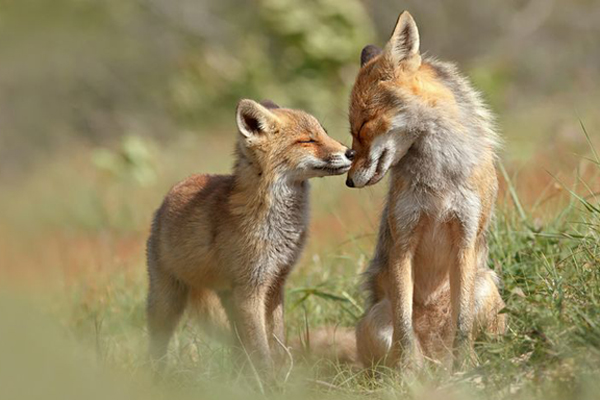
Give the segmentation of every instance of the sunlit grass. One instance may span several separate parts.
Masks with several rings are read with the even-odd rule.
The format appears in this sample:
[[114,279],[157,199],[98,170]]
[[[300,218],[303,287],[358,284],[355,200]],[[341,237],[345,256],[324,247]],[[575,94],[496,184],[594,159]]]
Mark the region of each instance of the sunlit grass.
[[[144,241],[152,212],[170,185],[194,171],[228,172],[232,162],[229,151],[234,138],[226,137],[203,146],[196,138],[185,139],[161,148],[148,142],[151,159],[147,164],[157,178],[151,185],[132,183],[130,174],[106,173],[91,162],[93,152],[84,149],[73,159],[62,159],[35,174],[2,202],[3,292],[1,329],[0,382],[11,382],[12,398],[37,398],[39,393],[47,393],[46,398],[66,398],[78,393],[87,398],[250,398],[263,396],[257,382],[231,362],[229,347],[205,334],[192,317],[185,318],[171,344],[169,369],[160,381],[153,378],[147,365],[144,307],[146,287]],[[430,365],[418,375],[383,369],[374,374],[324,359],[306,359],[296,353],[281,371],[281,379],[272,387],[262,387],[268,398],[384,398],[454,398],[531,399],[594,398],[600,364],[600,216],[596,192],[598,179],[597,156],[593,151],[570,180],[557,179],[561,209],[540,216],[535,202],[523,199],[513,169],[507,168],[498,210],[490,232],[490,266],[501,274],[510,328],[501,340],[482,337],[477,340],[478,367],[452,374],[442,366]],[[326,324],[352,329],[362,312],[363,300],[358,286],[373,249],[384,186],[358,192],[345,189],[342,177],[313,181],[311,234],[309,245],[288,283],[286,295],[286,323],[288,340],[295,340]],[[39,382],[40,391],[28,388],[28,380]]]

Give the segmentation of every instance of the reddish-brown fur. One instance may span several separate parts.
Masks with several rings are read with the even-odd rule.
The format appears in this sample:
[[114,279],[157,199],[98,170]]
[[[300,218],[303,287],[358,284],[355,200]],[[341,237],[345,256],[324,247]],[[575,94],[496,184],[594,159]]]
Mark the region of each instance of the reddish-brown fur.
[[246,352],[256,364],[265,367],[271,364],[274,351],[279,351],[284,340],[283,313],[283,289],[287,276],[299,256],[305,241],[308,218],[308,178],[339,174],[349,170],[351,154],[345,146],[330,138],[315,118],[301,111],[263,106],[250,100],[241,100],[236,117],[240,134],[238,142],[236,167],[232,175],[194,175],[173,187],[156,213],[148,243],[148,268],[150,280],[148,299],[148,324],[153,359],[159,359],[164,356],[171,335],[186,306],[192,301],[203,319],[217,321],[217,332],[222,332],[228,319]]
[[348,177],[349,185],[360,187],[377,183],[389,169],[392,176],[387,205],[382,217],[378,247],[373,261],[366,274],[370,300],[366,314],[357,327],[357,344],[360,360],[366,364],[384,361],[391,365],[411,361],[420,364],[423,357],[443,359],[454,350],[463,359],[471,357],[473,332],[479,327],[498,334],[504,330],[505,316],[497,313],[503,306],[492,272],[486,266],[487,250],[486,233],[493,210],[497,189],[494,149],[496,139],[490,122],[491,118],[476,94],[453,68],[435,61],[421,60],[418,31],[411,14],[403,13],[384,51],[375,51],[372,45],[363,52],[362,65],[351,94],[350,123],[356,157]]

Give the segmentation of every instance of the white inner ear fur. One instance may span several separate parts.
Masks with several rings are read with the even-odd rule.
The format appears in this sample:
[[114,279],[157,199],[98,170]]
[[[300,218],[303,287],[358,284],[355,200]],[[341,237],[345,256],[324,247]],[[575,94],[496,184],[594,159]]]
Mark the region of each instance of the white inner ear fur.
[[415,58],[419,55],[420,39],[417,26],[411,15],[407,12],[403,12],[399,18],[396,26],[387,46],[387,50],[395,62],[398,63],[413,57]]
[[236,116],[236,121],[239,132],[246,138],[250,138],[256,135],[258,133],[251,130],[246,123],[245,118],[250,118],[256,120],[258,123],[258,128],[263,132],[268,129],[270,120],[274,119],[275,117],[269,110],[257,103],[253,102],[252,105],[243,105],[239,107]]

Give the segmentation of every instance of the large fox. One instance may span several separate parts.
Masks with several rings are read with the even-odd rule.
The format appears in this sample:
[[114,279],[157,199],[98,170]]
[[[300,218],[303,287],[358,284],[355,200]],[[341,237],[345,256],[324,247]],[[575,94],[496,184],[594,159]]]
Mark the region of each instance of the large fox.
[[369,298],[366,312],[356,329],[358,355],[363,364],[384,363],[391,366],[419,366],[424,357],[449,360],[452,353],[461,364],[473,360],[472,340],[475,330],[480,327],[494,334],[505,330],[505,316],[500,311],[504,306],[498,290],[498,277],[487,267],[488,251],[486,236],[497,193],[496,155],[499,139],[494,129],[493,118],[478,94],[453,65],[420,56],[418,29],[411,15],[404,11],[400,16],[390,39],[383,50],[369,44],[361,53],[361,66],[351,93],[350,121],[355,159],[348,175],[347,186],[359,188],[376,184],[390,171],[390,187],[380,226],[375,254],[365,274],[365,286]]
[[155,214],[147,247],[147,260],[150,286],[147,301],[147,313],[151,358],[158,361],[165,356],[170,338],[186,306],[191,302],[212,313],[225,309],[227,316],[243,347],[255,365],[265,369],[273,365],[274,351],[284,341],[283,298],[285,281],[300,254],[306,239],[309,207],[309,178],[345,174],[350,168],[354,152],[328,136],[321,124],[312,116],[302,111],[280,108],[270,101],[260,103],[250,100],[241,100],[237,106],[236,117],[238,136],[234,171],[232,175],[194,175],[173,187]]

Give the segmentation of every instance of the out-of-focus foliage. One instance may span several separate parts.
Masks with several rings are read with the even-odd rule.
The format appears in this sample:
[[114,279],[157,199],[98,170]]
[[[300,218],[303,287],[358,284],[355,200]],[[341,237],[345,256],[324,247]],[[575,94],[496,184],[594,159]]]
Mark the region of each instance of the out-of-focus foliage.
[[[0,0],[0,347],[0,398],[215,398],[415,398],[464,398],[459,389],[485,399],[589,399],[597,397],[600,363],[599,174],[597,152],[585,144],[598,139],[600,85],[600,8],[595,0],[455,0],[451,1],[393,0]],[[152,216],[170,186],[190,174],[230,172],[235,134],[232,112],[239,97],[270,98],[284,106],[301,107],[316,114],[337,138],[349,140],[346,117],[347,97],[358,66],[360,48],[369,42],[384,45],[398,14],[408,8],[420,26],[422,51],[455,62],[474,80],[497,114],[507,143],[502,159],[508,171],[519,171],[513,187],[507,177],[501,180],[499,207],[490,235],[490,264],[501,275],[510,326],[502,341],[486,340],[477,343],[479,366],[463,374],[430,369],[417,378],[402,371],[363,374],[326,360],[306,364],[296,355],[291,378],[266,397],[257,395],[241,379],[240,368],[231,364],[227,348],[211,342],[191,322],[180,327],[170,349],[171,372],[161,384],[146,384],[146,346],[144,299],[147,288],[144,249]],[[291,340],[324,325],[352,328],[363,306],[359,280],[373,253],[386,184],[359,191],[347,190],[342,176],[312,181],[311,238],[287,285],[286,329]],[[533,161],[523,167],[509,159],[520,151]],[[49,322],[31,310],[41,304],[54,318]],[[590,135],[582,135],[577,116],[587,124]],[[118,381],[101,374],[105,368],[121,376]],[[22,297],[40,298],[24,304],[9,302]],[[591,156],[589,161],[570,155],[572,150]]]
[[460,0],[451,2],[408,0],[400,3],[394,0],[254,0],[103,0],[0,0],[0,176],[6,178],[50,156],[58,149],[68,149],[76,142],[110,147],[128,132],[171,140],[187,130],[202,134],[233,128],[231,115],[239,97],[270,98],[281,105],[308,109],[332,127],[331,131],[344,132],[346,125],[347,96],[356,72],[361,48],[368,43],[384,45],[400,11],[409,9],[420,25],[422,50],[432,55],[459,62],[461,69],[471,75],[509,128],[505,131],[519,141],[565,135],[579,137],[577,129],[565,129],[565,121],[574,121],[575,108],[582,117],[596,114],[592,106],[598,97],[600,77],[600,49],[598,45],[600,9],[594,1],[522,0]]
[[228,121],[239,98],[271,98],[282,105],[306,108],[323,116],[343,113],[361,46],[374,37],[371,22],[366,10],[358,0],[313,0],[309,1],[259,0],[252,2],[229,0],[214,2],[183,0],[108,1],[71,0],[37,1],[25,0],[17,2],[0,1],[0,133],[0,162],[3,174],[11,174],[10,167],[21,168],[24,158],[32,160],[75,139],[101,143],[109,142],[133,130],[151,136],[171,137],[184,127],[206,131],[206,124],[218,124]]
[[148,186],[156,182],[156,174],[153,162],[152,150],[149,145],[143,138],[133,135],[128,135],[123,138],[117,151],[105,148],[99,148],[94,151],[92,155],[92,160],[97,169],[111,178],[143,186]]
[[[371,42],[383,45],[400,11],[408,8],[417,20],[422,33],[422,49],[442,58],[458,61],[482,89],[498,113],[512,124],[511,129],[535,137],[565,134],[556,110],[575,106],[585,116],[598,93],[600,49],[596,44],[600,7],[589,1],[522,0],[478,2],[469,0],[451,2],[330,0],[295,1],[291,0],[222,0],[218,1],[174,0],[97,1],[91,0],[0,0],[0,173],[4,178],[76,141],[106,145],[134,130],[141,135],[171,139],[184,130],[207,133],[212,125],[232,127],[231,116],[239,97],[270,98],[281,105],[304,108],[343,130],[348,94],[356,71],[361,47]],[[536,120],[524,112],[535,108]]]
[[240,97],[271,98],[282,105],[306,108],[323,115],[344,109],[347,103],[346,98],[355,70],[352,66],[357,62],[360,51],[365,42],[372,38],[371,22],[360,2],[356,0],[314,0],[301,2],[292,0],[258,0],[255,7],[244,8],[245,17],[239,19],[246,22],[230,26],[232,39],[227,48],[219,43],[204,42],[199,51],[189,53],[185,58],[184,69],[174,77],[172,90],[175,110],[187,118],[194,120],[203,119],[221,110],[231,113],[232,106]]

